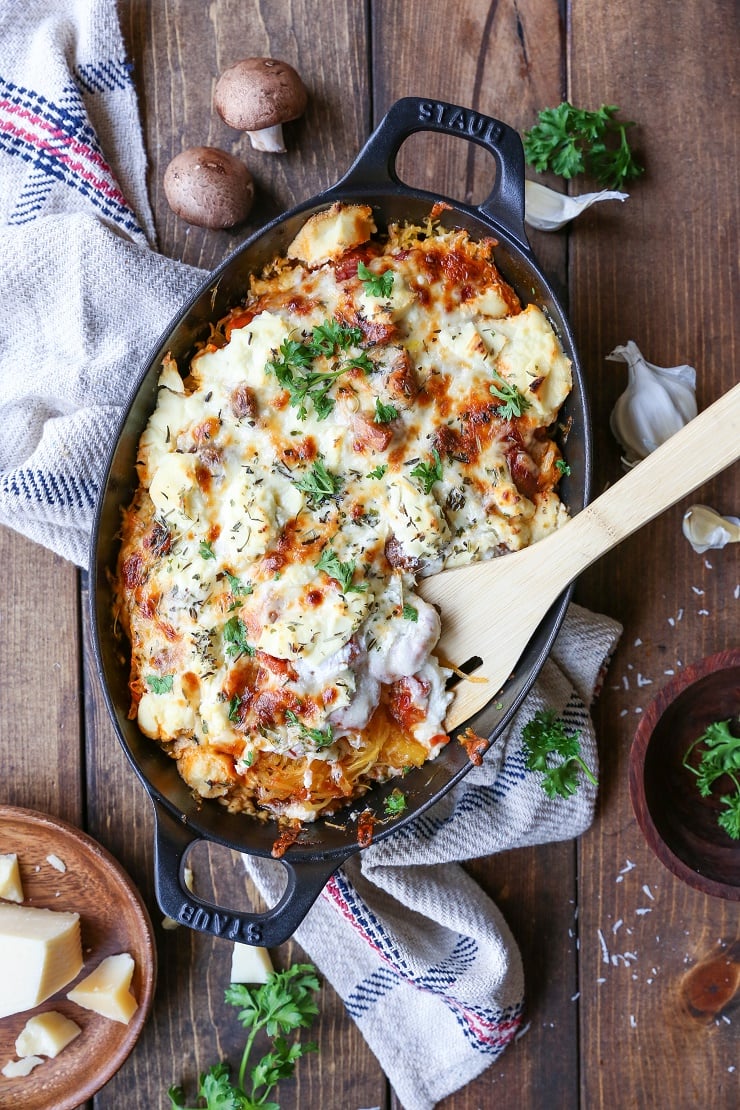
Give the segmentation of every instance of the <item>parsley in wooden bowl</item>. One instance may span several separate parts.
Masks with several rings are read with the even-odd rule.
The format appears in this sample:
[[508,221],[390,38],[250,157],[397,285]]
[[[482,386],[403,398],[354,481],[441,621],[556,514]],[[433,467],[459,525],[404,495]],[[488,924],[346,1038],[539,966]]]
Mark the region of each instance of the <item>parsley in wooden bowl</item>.
[[643,714],[632,745],[629,772],[630,793],[635,814],[649,846],[670,871],[691,886],[707,894],[732,900],[740,900],[740,697],[740,648],[713,655],[685,668],[663,688]]

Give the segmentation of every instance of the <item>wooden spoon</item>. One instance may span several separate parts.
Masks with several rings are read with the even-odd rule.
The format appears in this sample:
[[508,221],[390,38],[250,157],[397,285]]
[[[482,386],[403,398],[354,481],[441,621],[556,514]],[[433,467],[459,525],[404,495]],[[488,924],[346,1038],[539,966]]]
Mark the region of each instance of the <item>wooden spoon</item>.
[[579,574],[600,557],[646,523],[740,457],[740,383],[674,435],[556,532],[528,548],[495,559],[447,571],[420,581],[417,591],[440,609],[443,631],[435,653],[442,660],[461,667],[473,656],[483,660],[473,675],[487,679],[486,683],[460,681],[445,722],[449,731],[474,716],[500,689],[511,674],[527,644],[552,603]]

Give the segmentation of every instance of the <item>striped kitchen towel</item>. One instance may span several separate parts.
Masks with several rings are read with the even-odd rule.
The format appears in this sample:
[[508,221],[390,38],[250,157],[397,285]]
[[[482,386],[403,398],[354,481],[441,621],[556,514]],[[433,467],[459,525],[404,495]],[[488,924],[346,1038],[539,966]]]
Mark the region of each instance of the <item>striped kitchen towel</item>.
[[0,0],[0,283],[2,287],[0,341],[0,521],[84,567],[93,516],[111,439],[142,363],[173,316],[206,275],[155,253],[152,217],[146,194],[146,164],[135,94],[112,0]]
[[[142,362],[178,309],[200,285],[205,274],[157,254],[146,193],[144,153],[133,86],[111,0],[0,0],[0,313],[0,521],[84,567],[93,515],[110,443]],[[368,849],[336,873],[298,931],[297,939],[337,990],[388,1075],[406,1110],[425,1110],[482,1072],[514,1037],[522,1017],[523,981],[518,948],[499,911],[457,862],[519,846],[578,836],[592,820],[596,790],[585,781],[574,797],[549,799],[523,761],[520,729],[538,708],[552,708],[581,733],[587,765],[597,767],[596,743],[588,710],[603,666],[620,635],[617,623],[572,606],[548,663],[505,737],[443,800],[395,836]],[[284,870],[278,864],[246,861],[268,901],[275,901]]]

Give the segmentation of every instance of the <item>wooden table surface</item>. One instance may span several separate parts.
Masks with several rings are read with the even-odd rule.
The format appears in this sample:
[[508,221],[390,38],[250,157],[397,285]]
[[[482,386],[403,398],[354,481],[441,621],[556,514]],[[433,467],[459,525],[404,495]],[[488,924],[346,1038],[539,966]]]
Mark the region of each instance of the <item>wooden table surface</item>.
[[[341,175],[389,104],[407,93],[449,100],[503,119],[520,130],[533,124],[537,110],[567,97],[585,108],[611,102],[639,124],[633,135],[648,169],[625,205],[600,205],[560,234],[531,233],[533,248],[568,306],[593,406],[596,493],[620,476],[619,451],[608,430],[608,413],[625,383],[625,367],[604,361],[614,346],[634,338],[648,359],[663,366],[686,362],[697,368],[699,406],[704,407],[737,381],[736,277],[737,127],[737,9],[731,0],[456,0],[354,0],[213,0],[209,5],[178,0],[119,0],[122,27],[138,88],[160,250],[194,265],[211,268],[265,219],[321,190]],[[527,985],[526,1031],[478,1080],[440,1105],[458,1110],[625,1107],[728,1110],[740,1104],[740,1007],[693,1015],[686,1004],[687,977],[696,965],[722,952],[738,954],[739,904],[703,896],[674,878],[646,848],[630,806],[626,769],[630,744],[644,708],[678,668],[738,643],[738,547],[696,556],[681,534],[681,514],[693,500],[738,515],[740,494],[737,466],[695,492],[591,569],[578,584],[577,599],[622,621],[624,634],[595,713],[602,762],[600,799],[593,827],[580,839],[482,859],[469,869],[502,909],[522,949]],[[85,576],[62,560],[5,529],[0,531],[0,632],[2,801],[55,814],[87,830],[121,860],[149,902],[159,949],[159,979],[153,1013],[131,1058],[93,1101],[98,1110],[167,1106],[166,1087],[195,1077],[223,1054],[236,1060],[240,1030],[221,998],[229,976],[230,944],[183,928],[165,933],[152,893],[152,819],[149,802],[126,762],[106,715],[89,652]],[[300,1062],[297,1077],[279,1085],[283,1110],[341,1110],[400,1106],[381,1069],[329,986],[322,989],[318,1054]],[[260,154],[221,122],[210,106],[214,80],[223,66],[248,55],[272,55],[297,65],[311,94],[306,116],[287,128],[288,154]],[[168,160],[185,146],[215,144],[245,156],[257,181],[258,197],[249,225],[233,233],[191,229],[168,211],[161,182]],[[399,163],[405,180],[462,200],[481,201],[490,179],[489,157],[458,139],[428,135],[408,141]],[[199,850],[194,863],[199,889],[211,887],[226,901],[244,896],[241,865],[229,852]],[[280,967],[302,955],[290,942],[272,955]]]

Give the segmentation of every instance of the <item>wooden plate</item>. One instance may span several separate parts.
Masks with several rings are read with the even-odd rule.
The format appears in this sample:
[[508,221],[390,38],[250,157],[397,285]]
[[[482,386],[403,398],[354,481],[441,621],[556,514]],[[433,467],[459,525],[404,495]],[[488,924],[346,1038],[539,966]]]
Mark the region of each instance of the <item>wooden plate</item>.
[[[75,1021],[83,1031],[54,1059],[46,1059],[27,1076],[10,1080],[0,1074],[0,1105],[35,1110],[73,1110],[96,1093],[122,1065],[136,1043],[151,1007],[156,977],[156,958],[150,919],[138,891],[116,860],[101,846],[78,829],[58,819],[23,808],[0,806],[0,853],[17,853],[25,896],[24,905],[80,913],[84,966],[78,978],[33,1010],[0,1019],[0,1068],[16,1057],[15,1040],[31,1015],[54,1009]],[[139,1006],[127,1026],[76,1006],[65,995],[106,956],[129,951],[135,962],[132,990]],[[47,857],[54,854],[67,866],[63,873],[49,863]]]
[[733,788],[729,777],[718,781],[710,796],[702,797],[697,788],[695,776],[683,766],[683,759],[690,746],[712,722],[730,719],[733,731],[740,722],[740,648],[716,654],[685,668],[663,688],[646,710],[637,729],[630,754],[629,783],[633,809],[648,844],[664,865],[687,884],[707,894],[731,900],[740,900],[740,841],[732,839],[717,823],[721,794]]

